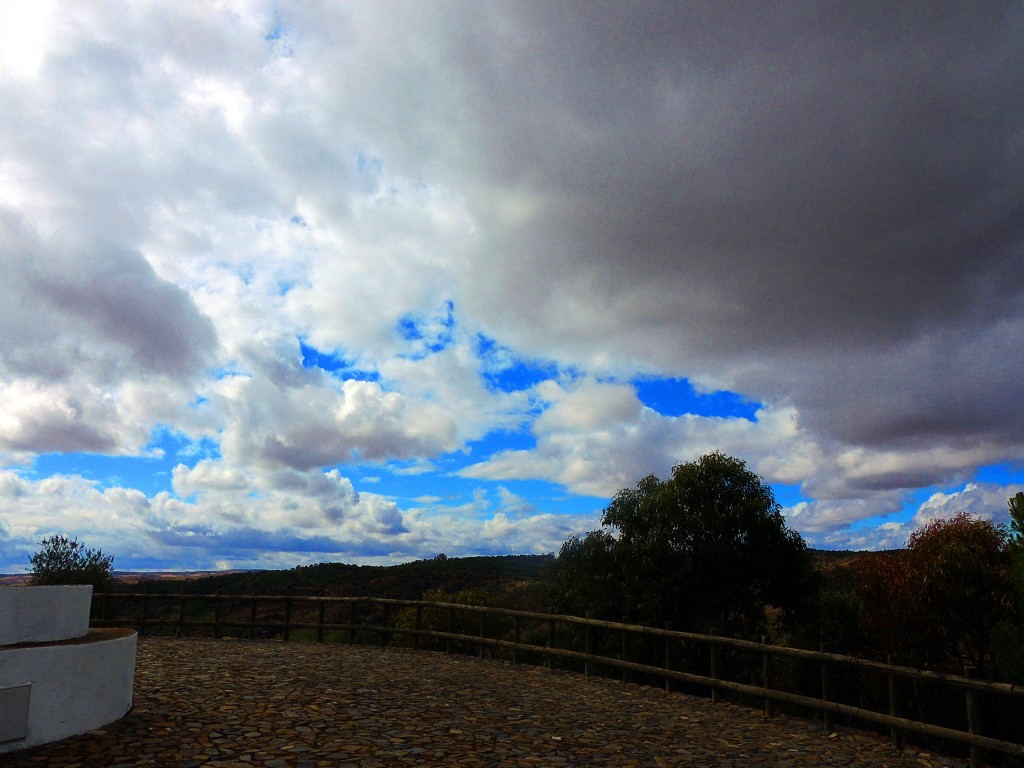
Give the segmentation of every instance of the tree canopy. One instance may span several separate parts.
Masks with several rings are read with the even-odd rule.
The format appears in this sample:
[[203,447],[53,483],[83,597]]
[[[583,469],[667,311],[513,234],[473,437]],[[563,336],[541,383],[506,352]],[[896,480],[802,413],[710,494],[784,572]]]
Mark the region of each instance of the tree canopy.
[[558,585],[560,608],[573,611],[594,610],[619,619],[620,614],[645,623],[658,624],[671,620],[677,629],[718,630],[732,634],[753,634],[763,624],[766,606],[774,606],[786,613],[798,609],[812,594],[813,566],[801,536],[788,528],[770,487],[740,460],[715,451],[674,468],[671,479],[662,481],[652,474],[639,481],[635,488],[620,490],[603,513],[601,530],[565,542],[552,569],[553,582]]
[[1017,550],[1024,554],[1024,492],[1018,492],[1008,500],[1008,504],[1010,520],[1010,529],[1011,545]]
[[99,550],[87,548],[75,539],[69,539],[61,534],[42,539],[40,551],[31,557],[31,583],[36,585],[83,584],[91,584],[96,591],[104,591],[112,585],[113,556],[106,556]]
[[905,661],[919,666],[946,667],[959,671],[967,664],[986,674],[992,664],[992,632],[999,623],[1012,616],[1014,600],[1007,528],[962,512],[947,520],[934,520],[911,535],[906,550],[863,561],[857,592],[863,603],[862,628],[866,637],[887,647],[873,649],[876,653],[887,652],[898,653]]

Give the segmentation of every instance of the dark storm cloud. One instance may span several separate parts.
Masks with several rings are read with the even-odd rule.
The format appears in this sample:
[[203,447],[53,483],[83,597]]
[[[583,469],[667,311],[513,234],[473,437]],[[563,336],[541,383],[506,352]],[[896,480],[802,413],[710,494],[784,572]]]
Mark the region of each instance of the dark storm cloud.
[[[554,346],[583,356],[600,350],[711,378],[765,400],[797,404],[808,423],[837,439],[865,444],[921,438],[939,442],[992,441],[1019,447],[1024,418],[1024,358],[1015,353],[1024,337],[1024,13],[1018,4],[528,4],[472,14],[454,54],[473,100],[474,169],[486,168],[486,181],[474,175],[491,228],[484,239],[491,269],[472,275],[475,306],[495,326],[533,347]],[[521,219],[495,213],[510,199],[524,207]]]

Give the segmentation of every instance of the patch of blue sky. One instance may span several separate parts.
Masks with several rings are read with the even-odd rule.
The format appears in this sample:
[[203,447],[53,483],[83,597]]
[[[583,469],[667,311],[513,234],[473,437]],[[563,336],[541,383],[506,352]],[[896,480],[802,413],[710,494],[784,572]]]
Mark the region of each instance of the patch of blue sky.
[[[460,477],[458,471],[491,455],[497,450],[523,450],[535,447],[535,439],[526,430],[518,432],[498,431],[470,444],[470,451],[447,454],[434,460],[421,471],[414,462],[367,463],[343,466],[342,470],[352,481],[357,491],[374,493],[394,498],[404,509],[418,506],[433,514],[446,515],[446,508],[461,508],[460,514],[486,520],[498,512],[532,514],[544,513],[593,517],[595,521],[609,502],[608,498],[572,494],[561,484],[537,479],[488,479]],[[507,495],[502,488],[520,498],[523,506],[515,503],[514,508],[502,508]]]
[[[951,494],[962,491],[968,483],[961,480],[953,483],[933,485],[908,492],[900,509],[891,513],[876,515],[852,522],[849,527],[850,532],[867,532],[886,524],[911,524],[922,505],[936,493]],[[1003,463],[979,468],[970,482],[1001,486],[1024,485],[1024,468],[1012,463]],[[992,509],[996,522],[1005,522],[1007,516],[1004,504],[999,504],[998,509]],[[896,546],[904,546],[906,541],[896,542]]]
[[248,287],[256,287],[263,276],[256,268],[253,264],[241,264],[239,265],[231,265],[226,268],[230,270]]
[[[896,519],[901,522],[909,522],[924,503],[936,493],[951,494],[963,491],[969,483],[989,484],[999,486],[1024,485],[1024,467],[1003,463],[979,468],[972,479],[966,482],[962,481],[935,485],[915,490],[907,495],[903,509],[896,515],[890,516],[888,520]],[[995,513],[1006,513],[1007,507],[1001,504]]]
[[[560,485],[548,481],[507,479],[495,480],[457,477],[443,472],[408,475],[380,472],[378,467],[379,482],[363,487],[354,476],[353,483],[357,490],[382,494],[396,499],[401,507],[408,508],[419,506],[430,514],[445,515],[450,509],[459,508],[459,516],[482,520],[489,519],[499,512],[513,516],[517,515],[552,514],[597,517],[610,501],[606,498],[573,495]],[[502,488],[521,499],[521,503],[506,506],[507,495],[500,492]]]
[[1024,484],[1024,463],[1011,463],[1007,462],[979,468],[975,474],[974,482],[998,485],[1007,485]]
[[807,502],[811,500],[802,494],[800,484],[769,484],[772,490],[776,500],[782,507],[792,507],[801,502]]
[[[481,439],[468,442],[465,449],[446,454],[435,459],[430,464],[431,470],[427,472],[415,472],[416,465],[411,463],[393,462],[383,466],[387,473],[404,477],[412,481],[411,484],[432,482],[434,478],[441,478],[442,484],[454,481],[464,481],[455,474],[469,466],[483,461],[501,451],[529,450],[536,447],[536,440],[525,425],[521,430],[494,430]],[[382,474],[380,465],[367,465],[366,474],[370,476]],[[471,483],[487,482],[467,479],[464,482]]]
[[455,469],[461,469],[469,465],[483,460],[500,451],[509,450],[529,450],[536,447],[536,440],[525,425],[522,430],[494,430],[479,440],[471,441],[467,444],[467,451],[454,453],[447,457],[449,466],[455,465]]
[[[419,504],[449,506],[459,506],[468,504],[474,500],[474,490],[482,484],[478,481],[448,475],[445,471],[429,471],[421,473],[405,473],[406,466],[400,463],[388,465],[370,464],[344,467],[342,471],[351,478],[356,491],[378,494],[393,498],[405,509]],[[372,478],[367,482],[362,482],[363,477]]]
[[594,516],[596,528],[597,522],[604,510],[610,504],[611,498],[605,497],[572,494],[562,485],[549,481],[534,479],[506,479],[487,482],[496,490],[499,486],[521,498],[524,503],[532,507],[531,513],[548,513],[581,516]]
[[285,57],[291,56],[292,50],[288,43],[288,38],[290,31],[288,24],[283,15],[280,9],[275,9],[272,16],[269,29],[264,33],[263,37],[264,41],[270,44],[278,55]]
[[501,345],[496,340],[478,333],[475,340],[475,354],[483,362],[482,375],[484,381],[491,391],[513,392],[525,390],[543,381],[559,377],[561,371],[553,361],[523,358],[515,355],[510,349]]
[[[243,372],[237,361],[231,361],[225,365],[212,370],[210,374],[215,380],[219,380],[238,375]],[[192,407],[197,407],[208,401],[206,397],[199,397],[192,403]]]
[[[385,176],[383,162],[381,158],[364,151],[358,151],[355,158],[356,184],[356,191],[368,197],[373,198],[380,194]],[[394,196],[396,190],[388,190],[389,196]]]
[[383,172],[383,162],[381,158],[367,153],[363,151],[359,151],[356,156],[356,168],[358,172],[375,177]]
[[[899,510],[889,513],[876,515],[858,520],[850,524],[850,530],[854,532],[874,529],[882,525],[894,523],[903,524],[910,523],[922,505],[935,493],[950,493],[963,489],[963,482],[947,485],[935,485],[910,491],[905,495],[902,506]],[[906,542],[899,542],[900,546]]]
[[[197,458],[196,447],[187,438],[159,429],[142,456],[114,456],[86,453],[52,453],[38,455],[29,473],[37,478],[59,475],[80,476],[95,483],[100,490],[116,487],[134,488],[151,497],[162,491],[172,492],[171,479],[173,468],[187,456],[194,462]],[[200,444],[200,459],[213,452],[210,446],[216,446],[210,440]]]
[[264,34],[264,40],[271,42],[279,41],[286,33],[286,26],[281,13],[280,9],[275,9],[272,16],[271,29]]
[[[869,532],[886,524],[904,524],[909,522],[912,518],[915,510],[906,505],[900,511],[889,514],[877,515],[855,521],[849,524],[849,533],[855,533],[867,531]],[[896,547],[904,546],[906,542],[895,542]],[[831,546],[825,545],[820,548],[826,549],[835,548]]]
[[453,452],[435,459],[422,471],[417,471],[417,464],[409,462],[371,463],[344,466],[342,470],[351,478],[356,489],[393,497],[403,504],[421,499],[429,499],[423,506],[438,508],[476,505],[476,514],[482,518],[487,518],[500,509],[498,489],[502,487],[520,497],[538,513],[592,515],[607,506],[609,499],[572,494],[561,485],[543,480],[525,479],[484,479],[459,477],[459,471],[504,450],[529,450],[536,447],[536,440],[525,425],[521,430],[495,430],[481,439],[468,443],[467,450]]
[[678,378],[641,377],[632,381],[639,398],[644,405],[665,416],[680,416],[686,414],[711,417],[742,418],[751,421],[756,420],[756,411],[762,406],[738,393],[723,390],[710,393],[698,392],[686,378]]
[[[384,467],[381,463],[371,463],[350,463],[340,464],[336,467],[342,474],[350,479],[354,484],[367,483],[374,484],[379,482],[385,474]],[[373,487],[367,486],[362,490],[377,492]]]
[[214,438],[204,437],[197,442],[193,442],[183,438],[177,439],[176,455],[182,463],[192,466],[196,462],[203,459],[217,460],[222,457],[220,445]]
[[307,344],[300,338],[299,341],[303,368],[309,368],[318,367],[326,371],[331,372],[344,369],[348,366],[347,362],[342,358],[336,355],[323,352]]
[[440,312],[432,316],[403,315],[396,324],[396,331],[400,339],[410,343],[412,350],[407,356],[413,359],[422,359],[430,354],[439,353],[454,343],[456,322],[454,304],[451,300],[446,300],[442,306]]
[[410,316],[404,316],[398,320],[396,329],[399,335],[403,340],[410,341],[417,341],[423,338],[423,334],[420,321]]
[[301,357],[301,361],[304,368],[319,368],[341,379],[351,379],[365,381],[380,382],[380,375],[376,372],[358,368],[344,358],[336,354],[323,352],[307,344],[300,337],[299,341]]

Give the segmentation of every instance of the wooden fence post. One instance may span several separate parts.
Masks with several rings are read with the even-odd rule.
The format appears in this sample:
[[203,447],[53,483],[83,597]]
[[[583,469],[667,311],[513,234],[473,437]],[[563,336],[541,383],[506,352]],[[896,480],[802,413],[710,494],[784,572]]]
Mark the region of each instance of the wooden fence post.
[[521,637],[521,617],[517,615],[513,617],[513,639],[514,645],[512,651],[512,662],[514,665],[520,663],[519,649],[516,646],[520,643]]
[[349,603],[349,643],[354,644],[356,640],[356,603],[354,600]]
[[[554,648],[555,642],[555,622],[553,619],[549,619],[548,624],[548,648],[550,649]],[[547,655],[547,665],[549,669],[554,669],[555,654],[549,652]]]
[[[453,633],[454,629],[455,609],[454,607],[449,607],[448,611],[447,632],[449,635]],[[453,643],[450,637],[446,639],[446,646],[445,651],[447,654],[451,654],[453,649]]]
[[[623,629],[621,638],[622,648],[621,658],[625,662],[630,660],[629,655],[630,651],[629,636],[628,630]],[[622,682],[625,684],[629,683],[631,679],[630,672],[627,668],[622,667]],[[622,624],[628,624],[630,620],[629,617],[624,615],[622,618]]]
[[[979,692],[969,688],[965,688],[968,729],[972,735],[980,735],[982,718]],[[971,768],[983,768],[985,762],[984,753],[980,747],[970,745],[970,762]],[[977,668],[969,666],[964,666],[964,676],[968,679],[976,679],[978,675]]]
[[[585,652],[588,656],[593,654],[593,629],[589,624],[585,626],[584,648]],[[585,662],[585,676],[592,676],[593,672],[593,665],[589,657]],[[586,618],[590,620],[593,616],[592,611],[586,611]]]
[[218,639],[220,632],[220,626],[222,606],[222,601],[219,597],[214,600],[214,625],[212,629],[212,639]]
[[[897,716],[897,680],[894,674],[888,673],[888,686],[889,714],[894,717]],[[890,726],[890,742],[892,746],[902,751],[904,746],[904,735],[901,729],[895,726]],[[894,658],[892,654],[887,654],[887,664],[894,667]]]
[[[710,676],[713,681],[719,681],[721,673],[721,647],[716,643],[712,642],[710,649]],[[711,693],[712,703],[719,703],[722,699],[722,693],[718,686],[713,682],[711,688]],[[712,637],[716,636],[719,630],[715,628],[710,630],[710,634]]]
[[418,633],[414,634],[413,645],[414,650],[418,650],[420,645],[420,637],[419,632],[422,626],[422,605],[418,602],[415,607],[415,629]]
[[184,620],[185,600],[183,588],[179,594],[179,606],[175,636],[179,638],[182,637]]
[[250,614],[249,637],[250,640],[254,640],[256,631],[257,603],[254,589],[252,589],[250,593]]
[[[772,689],[772,678],[773,658],[772,653],[767,649],[762,652],[762,686],[767,691]],[[772,699],[765,695],[764,702],[764,712],[766,717],[770,718],[774,717],[774,703]],[[769,635],[762,635],[761,641],[762,645],[766,647],[771,644]]]
[[321,590],[320,598],[318,601],[318,617],[317,640],[318,643],[323,643],[324,639],[325,609],[326,604],[324,599],[325,595],[323,590]]
[[480,614],[479,637],[481,641],[478,648],[478,658],[484,658],[485,654],[485,645],[483,641],[486,636],[486,618],[487,614],[481,610]]
[[[823,702],[831,702],[833,695],[832,690],[830,665],[822,658],[821,665],[821,698]],[[835,729],[834,716],[830,711],[823,710],[823,720],[824,728],[828,733],[832,733]],[[820,651],[824,654],[829,652],[829,645],[825,642],[821,642],[819,646]]]
[[[390,603],[384,603],[383,626],[385,629],[388,625],[390,616]],[[383,647],[387,644],[388,633],[383,631],[379,633],[379,645]],[[385,599],[389,599],[389,596],[385,594]]]
[[[666,636],[664,639],[664,667],[667,672],[671,672],[673,668],[672,638]],[[668,694],[673,692],[673,680],[670,676],[666,675],[664,680],[665,690]],[[672,631],[673,625],[671,621],[666,621],[663,628],[668,632]]]
[[142,602],[140,620],[139,635],[144,636],[145,634],[149,600],[143,598]]
[[292,603],[291,599],[292,593],[292,588],[288,587],[286,590],[284,627],[283,636],[284,642],[289,642],[290,638],[290,628],[292,612]]

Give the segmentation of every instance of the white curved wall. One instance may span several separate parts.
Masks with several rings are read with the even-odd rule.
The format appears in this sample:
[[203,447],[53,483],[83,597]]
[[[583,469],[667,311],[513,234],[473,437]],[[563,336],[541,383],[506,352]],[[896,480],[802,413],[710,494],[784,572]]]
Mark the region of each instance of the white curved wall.
[[95,729],[123,717],[131,707],[137,643],[137,635],[133,630],[106,629],[89,632],[87,637],[77,642],[0,649],[0,687],[31,683],[27,738],[0,744],[0,753],[43,744]]
[[88,631],[93,586],[89,585],[59,585],[48,586],[0,587],[0,646],[22,643],[57,641],[84,636]]

